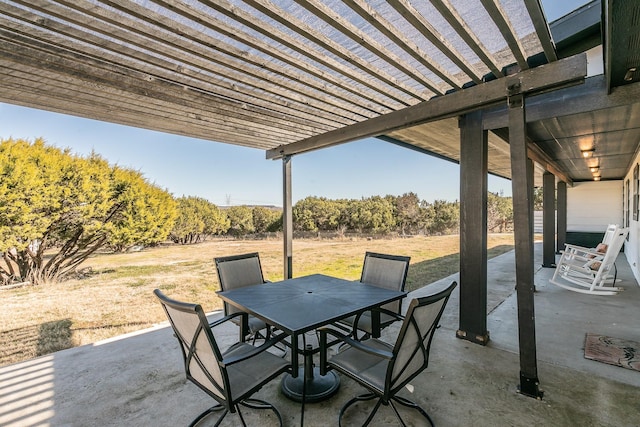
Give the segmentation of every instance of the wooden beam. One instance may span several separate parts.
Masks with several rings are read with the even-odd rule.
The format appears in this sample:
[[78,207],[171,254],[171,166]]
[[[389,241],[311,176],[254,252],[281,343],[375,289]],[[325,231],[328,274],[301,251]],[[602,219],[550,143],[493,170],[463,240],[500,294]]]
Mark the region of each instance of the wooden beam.
[[514,219],[515,252],[516,266],[516,292],[518,316],[518,329],[520,364],[520,381],[519,392],[525,395],[537,398],[542,397],[537,372],[536,336],[535,328],[534,291],[534,266],[532,194],[533,190],[533,166],[527,155],[526,127],[525,118],[525,98],[520,90],[520,86],[516,83],[512,87],[509,99],[509,123]]
[[292,251],[293,229],[292,200],[292,191],[291,156],[286,156],[282,158],[283,166],[283,217],[284,267],[283,279],[292,279]]
[[[567,183],[568,185],[573,186],[573,181],[560,165],[555,161],[527,136],[527,154],[529,158],[537,163],[545,170],[550,172],[559,179]],[[502,128],[491,131],[506,142],[509,143],[509,132],[507,128]]]
[[327,147],[368,137],[379,136],[392,131],[410,127],[423,123],[456,116],[493,105],[507,98],[507,87],[515,81],[519,82],[525,94],[534,94],[541,91],[548,91],[562,86],[581,83],[586,75],[586,54],[581,54],[532,69],[523,71],[514,75],[475,86],[440,97],[397,111],[290,144],[277,147],[266,152],[267,159],[280,158],[285,155],[290,155]]
[[[608,95],[606,76],[600,75],[585,79],[584,84],[579,87],[571,87],[560,89],[556,91],[533,96],[527,98],[527,123],[553,118],[566,116],[637,103],[640,98],[640,82],[629,84],[614,88],[612,92]],[[484,129],[490,130],[508,127],[508,112],[506,107],[500,106],[485,114],[483,118]]]
[[543,260],[542,267],[555,268],[555,245],[556,241],[555,236],[556,229],[555,208],[555,176],[550,172],[546,171],[543,175]]
[[556,229],[557,236],[556,251],[558,253],[565,248],[567,228],[567,186],[565,182],[561,181],[557,183],[557,193],[556,197],[557,203],[557,231]]
[[460,121],[460,286],[459,327],[456,333],[457,337],[477,344],[486,345],[490,339],[487,329],[487,209],[488,139],[487,131],[482,129],[481,111],[465,114]]

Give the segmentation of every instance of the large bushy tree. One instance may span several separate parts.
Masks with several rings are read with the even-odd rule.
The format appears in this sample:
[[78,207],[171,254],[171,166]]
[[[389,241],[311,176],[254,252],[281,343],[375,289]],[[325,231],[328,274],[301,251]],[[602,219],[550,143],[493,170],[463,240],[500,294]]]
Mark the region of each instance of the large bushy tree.
[[458,201],[453,202],[442,200],[435,200],[432,204],[426,203],[424,207],[426,220],[425,223],[428,234],[438,234],[457,233],[459,230],[460,210]]
[[252,208],[244,205],[240,206],[233,206],[225,210],[230,222],[229,233],[235,236],[243,236],[255,232],[255,228],[253,222],[253,215]]
[[14,281],[30,281],[35,284],[60,279],[70,274],[90,255],[100,248],[112,242],[116,246],[125,246],[134,241],[149,243],[165,239],[169,229],[155,221],[158,212],[165,223],[172,221],[172,198],[161,195],[162,191],[148,184],[138,173],[111,166],[95,153],[85,158],[73,155],[69,151],[47,146],[41,138],[34,141],[8,139],[0,141],[0,252],[4,262],[0,264],[0,281],[5,284]]
[[489,192],[487,202],[487,227],[489,232],[505,232],[511,230],[513,226],[513,206],[511,197],[505,197],[499,194]]
[[292,213],[295,230],[316,232],[319,231],[331,231],[338,230],[343,219],[345,201],[339,200],[332,200],[322,197],[310,196],[299,201],[293,206]]
[[191,196],[184,196],[177,199],[178,207],[178,215],[169,238],[176,243],[187,244],[196,243],[205,240],[207,236],[226,233],[230,226],[230,221],[226,214],[214,204],[203,198]]
[[275,232],[282,228],[282,214],[280,211],[261,206],[255,206],[252,211],[252,216],[255,233]]
[[147,182],[139,172],[120,168],[113,168],[111,181],[113,188],[114,201],[119,207],[112,220],[114,226],[109,239],[109,243],[115,250],[122,251],[134,245],[153,245],[166,239],[170,232],[177,216],[176,203],[171,194],[164,190]]
[[399,230],[402,235],[415,233],[419,230],[421,217],[420,201],[416,193],[411,192],[392,199],[394,203],[396,211],[396,220]]

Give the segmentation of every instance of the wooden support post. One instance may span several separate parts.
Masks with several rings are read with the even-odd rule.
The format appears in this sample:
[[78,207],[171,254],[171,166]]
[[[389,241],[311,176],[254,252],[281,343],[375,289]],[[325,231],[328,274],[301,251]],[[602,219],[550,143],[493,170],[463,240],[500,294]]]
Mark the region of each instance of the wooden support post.
[[564,248],[566,242],[567,222],[567,184],[561,180],[557,185],[557,242],[556,247],[557,253]]
[[520,359],[520,377],[519,392],[530,397],[541,398],[543,393],[539,388],[537,369],[534,301],[534,273],[533,228],[532,202],[531,198],[533,186],[531,173],[522,173],[531,167],[528,163],[526,137],[525,104],[520,81],[514,78],[508,86],[509,130],[515,237],[516,283],[518,314],[519,345]]
[[462,116],[460,123],[460,279],[460,301],[459,328],[456,333],[457,337],[485,346],[489,340],[489,333],[487,329],[487,187],[488,165],[488,136],[482,125],[482,113],[478,111]]
[[292,197],[291,174],[291,156],[283,156],[283,229],[284,251],[284,280],[292,278],[292,244],[293,234],[292,211]]
[[545,172],[543,175],[543,262],[542,267],[555,268],[555,232],[556,228],[555,211],[555,176],[549,172]]

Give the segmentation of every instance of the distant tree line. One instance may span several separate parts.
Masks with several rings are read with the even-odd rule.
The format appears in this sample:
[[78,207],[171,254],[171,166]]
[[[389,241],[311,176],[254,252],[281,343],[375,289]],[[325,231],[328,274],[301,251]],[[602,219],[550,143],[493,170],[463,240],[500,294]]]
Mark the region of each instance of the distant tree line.
[[[0,285],[26,281],[36,284],[60,280],[72,274],[81,263],[98,250],[125,251],[136,246],[151,246],[169,240],[177,244],[194,244],[215,236],[241,237],[282,231],[282,209],[259,206],[219,207],[205,199],[192,196],[173,197],[170,193],[147,181],[138,171],[110,165],[95,152],[86,157],[72,155],[69,151],[47,146],[41,138],[33,141],[7,139],[0,141]],[[297,202],[293,207],[294,231],[315,233],[328,232],[343,235],[350,233],[413,235],[457,233],[459,226],[459,203],[440,200],[430,203],[419,199],[415,193],[407,193],[400,196],[375,196],[366,198],[333,200],[321,197],[308,197]],[[509,231],[512,223],[511,199],[490,193],[488,199],[488,227],[490,231]]]

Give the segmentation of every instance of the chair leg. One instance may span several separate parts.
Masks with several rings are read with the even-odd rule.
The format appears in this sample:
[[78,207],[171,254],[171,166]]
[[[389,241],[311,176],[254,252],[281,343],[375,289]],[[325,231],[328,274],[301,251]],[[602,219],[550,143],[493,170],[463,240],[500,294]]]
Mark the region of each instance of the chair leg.
[[[426,411],[425,411],[417,404],[405,398],[398,396],[393,396],[389,402],[396,416],[400,422],[401,426],[406,426],[399,412],[393,402],[396,402],[406,407],[417,410],[428,422],[431,427],[435,427],[433,421]],[[343,415],[350,406],[358,402],[372,400],[379,396],[373,393],[365,393],[367,394],[360,395],[352,399],[345,404],[340,411],[339,416],[339,426],[341,427]],[[383,398],[379,398],[375,406],[363,424],[363,427],[368,426],[372,421],[374,416],[383,402]]]
[[223,414],[222,415],[218,420],[216,424],[217,426],[222,420],[227,415],[228,411],[224,406],[220,405],[216,405],[210,408],[209,408],[196,417],[189,425],[189,427],[193,427],[197,425],[199,422],[210,414],[217,411],[224,410]]
[[396,415],[400,420],[403,426],[404,424],[397,410],[393,404],[393,400],[397,402],[404,406],[415,409],[425,418],[426,418],[430,425],[434,427],[433,421],[426,411],[425,411],[418,405],[414,402],[402,397],[398,396],[393,396],[390,403]]
[[[236,404],[235,409],[242,423],[242,426],[247,427],[243,416],[240,410],[240,405],[248,408],[261,410],[262,409],[269,409],[274,412],[278,420],[279,425],[282,427],[283,423],[281,414],[275,406],[265,401],[257,399],[246,399]],[[213,426],[219,426],[229,412],[223,405],[215,405],[202,413],[192,421],[189,427],[195,427],[196,425],[210,414],[217,411],[224,410],[224,411]]]
[[[269,409],[273,411],[278,419],[280,427],[283,423],[282,418],[280,413],[276,407],[270,403],[259,399],[252,398],[250,399],[246,399],[242,401],[238,404],[252,409],[256,409],[260,410],[265,409]],[[239,406],[237,406],[238,413],[240,413]]]
[[[361,401],[366,401],[374,399],[374,398],[379,397],[373,393],[365,393],[367,394],[360,395],[348,401],[341,409],[339,415],[339,427],[342,427],[342,419],[344,414],[349,407],[354,404]],[[382,399],[379,399],[374,408],[363,425],[364,426],[368,425],[380,406]]]

